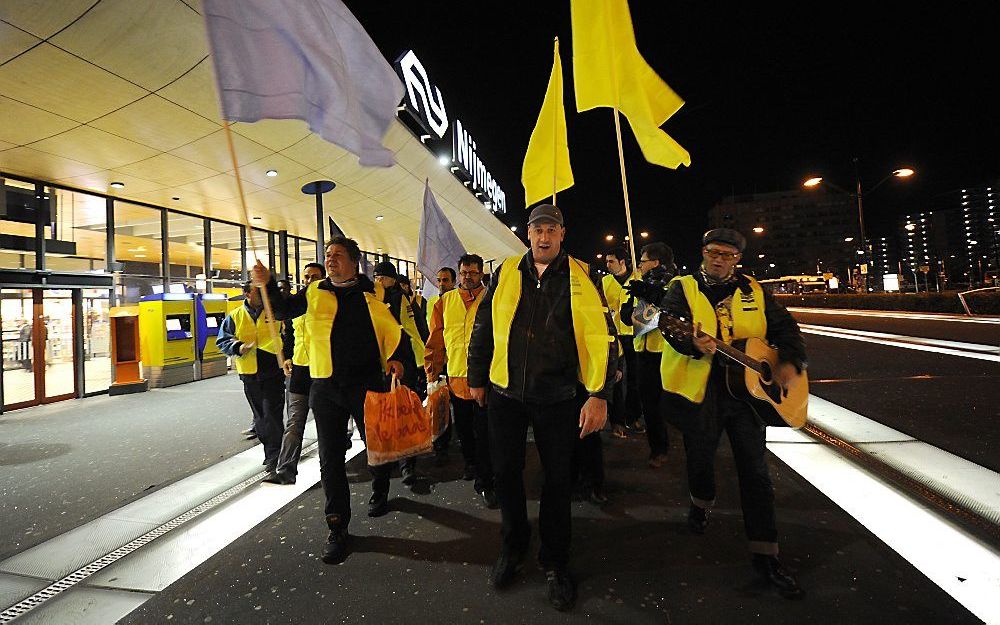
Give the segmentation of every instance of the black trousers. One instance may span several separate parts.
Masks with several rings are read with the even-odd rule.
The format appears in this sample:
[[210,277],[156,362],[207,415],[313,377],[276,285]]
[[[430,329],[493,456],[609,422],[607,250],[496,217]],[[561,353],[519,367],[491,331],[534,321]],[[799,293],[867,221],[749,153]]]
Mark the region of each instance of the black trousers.
[[[364,440],[365,433],[364,416],[364,402],[366,394],[371,385],[359,384],[340,386],[327,379],[313,381],[310,394],[310,406],[313,411],[317,431],[320,461],[321,479],[326,499],[325,514],[330,525],[346,529],[351,517],[350,494],[345,462],[347,447],[344,434],[349,421],[352,417]],[[370,468],[373,480],[373,492],[388,493],[392,464],[385,464]]]
[[666,422],[660,408],[660,397],[662,390],[660,371],[661,353],[657,352],[636,352],[639,394],[646,422],[647,438],[650,450],[650,456],[667,455],[669,448],[669,440]]
[[253,425],[258,439],[263,446],[265,458],[263,464],[268,465],[276,464],[280,453],[284,428],[284,377],[269,377],[261,379],[241,376],[244,387],[244,391],[253,415]]
[[630,424],[638,420],[643,411],[639,386],[637,354],[634,349],[633,336],[623,336],[621,340],[625,362],[624,374],[623,376],[626,420]]
[[605,477],[603,461],[603,442],[600,431],[592,433],[581,439],[577,437],[575,441],[573,459],[573,477],[582,487],[592,489],[599,489],[603,488]]
[[494,488],[493,467],[490,450],[490,441],[487,409],[481,407],[473,400],[466,400],[451,394],[451,401],[454,417],[454,425],[457,432],[463,457],[467,465],[475,466],[476,472],[475,489],[479,492]]
[[713,504],[716,496],[714,461],[722,431],[726,431],[735,460],[744,522],[751,552],[777,555],[777,532],[775,519],[773,486],[765,459],[765,429],[748,405],[731,397],[713,376],[705,402],[714,402],[715,410],[714,428],[711,424],[703,429],[693,428],[683,434],[687,463],[688,480],[692,503],[707,508]]
[[488,400],[489,430],[497,496],[501,509],[503,550],[522,550],[528,547],[530,536],[523,472],[525,467],[527,430],[531,424],[544,475],[544,484],[540,499],[539,525],[541,541],[539,561],[544,568],[563,568],[568,564],[571,536],[572,460],[574,448],[579,435],[579,400],[575,398],[552,404],[525,403],[491,390]]

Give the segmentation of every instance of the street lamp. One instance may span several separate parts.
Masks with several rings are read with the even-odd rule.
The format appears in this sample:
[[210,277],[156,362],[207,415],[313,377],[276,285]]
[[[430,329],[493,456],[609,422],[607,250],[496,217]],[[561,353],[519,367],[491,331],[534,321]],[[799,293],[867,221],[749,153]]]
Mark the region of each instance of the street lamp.
[[606,241],[610,242],[614,240],[614,235],[611,234],[607,234],[605,238]]
[[764,228],[761,226],[757,226],[753,228],[753,232],[759,234],[764,232]]
[[[891,178],[910,178],[916,173],[912,168],[900,168],[893,171],[865,192],[863,192],[858,167],[858,158],[854,156],[853,160],[855,171],[855,193],[851,193],[831,182],[827,181],[822,177],[810,177],[803,182],[803,186],[807,188],[814,188],[822,184],[826,185],[845,194],[852,195],[856,198],[858,213],[860,241],[865,262],[871,268],[871,261],[870,250],[865,233],[863,211],[863,195],[872,193],[885,182]],[[865,279],[867,291],[867,275]]]

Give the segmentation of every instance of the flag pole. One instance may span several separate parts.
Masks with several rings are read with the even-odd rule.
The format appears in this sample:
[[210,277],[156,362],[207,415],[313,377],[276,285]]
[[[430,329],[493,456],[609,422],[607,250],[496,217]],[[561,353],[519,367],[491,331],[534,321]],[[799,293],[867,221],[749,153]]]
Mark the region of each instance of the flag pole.
[[[259,262],[251,221],[247,207],[230,125],[228,120],[223,120],[227,143],[234,169],[243,217],[243,222],[246,227],[249,240],[252,248],[255,261]],[[267,324],[272,342],[275,346],[280,344],[274,322],[274,316],[266,290],[266,285],[258,285],[265,313],[265,321],[273,322]],[[284,370],[284,362],[280,349],[275,355],[278,362],[279,370]]]
[[[552,122],[553,148],[552,152],[553,158],[553,182],[552,205],[556,207],[557,183],[557,174],[558,148],[556,144],[557,140],[557,129],[558,111],[557,107],[553,107],[553,124]],[[558,50],[559,40],[557,35],[554,39],[553,65],[554,67],[558,54]],[[562,86],[560,83],[559,87],[560,95],[562,94]],[[559,67],[561,77],[561,66],[560,69]]]
[[632,228],[632,222],[630,208],[625,165],[623,150],[621,129],[618,108],[612,108],[614,119],[623,191],[629,247],[632,261],[633,271],[636,265],[635,244]]

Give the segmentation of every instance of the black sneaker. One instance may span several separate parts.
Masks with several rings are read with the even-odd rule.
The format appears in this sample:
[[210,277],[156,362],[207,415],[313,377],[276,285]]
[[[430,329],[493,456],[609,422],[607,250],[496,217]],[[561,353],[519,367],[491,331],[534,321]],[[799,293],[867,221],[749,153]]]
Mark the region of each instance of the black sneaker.
[[490,578],[492,585],[497,589],[503,589],[510,585],[517,573],[521,571],[524,562],[526,550],[513,550],[503,549],[500,554],[491,571]]
[[388,493],[384,492],[373,492],[368,505],[368,517],[380,517],[388,513]]
[[498,509],[499,505],[495,490],[491,489],[486,489],[480,492],[484,503],[488,509]]
[[470,464],[466,464],[463,470],[462,479],[465,481],[471,481],[476,479],[476,471],[475,466]]
[[402,483],[407,486],[411,486],[416,483],[417,479],[416,471],[414,467],[410,465],[406,465],[401,468]]
[[776,588],[780,595],[789,599],[801,599],[805,594],[796,580],[780,562],[777,557],[763,554],[754,554],[752,560],[755,570],[767,581]]
[[627,425],[628,430],[636,434],[642,434],[646,432],[646,428],[641,420],[637,420],[632,423]]
[[688,518],[688,525],[693,533],[701,535],[705,533],[708,525],[708,510],[692,504],[689,509]]
[[606,504],[610,501],[604,493],[603,494],[603,489],[599,487],[595,487],[589,491],[588,498],[590,502],[596,505],[601,506]]
[[281,485],[293,485],[296,481],[296,476],[290,473],[282,471],[278,471],[268,475],[267,477],[263,479],[263,482]]
[[573,608],[577,596],[576,591],[576,585],[574,581],[567,570],[563,569],[547,570],[546,575],[548,582],[548,597],[550,602],[554,608],[560,611],[567,611]]
[[258,437],[253,427],[241,431],[241,435],[247,440],[251,440]]
[[345,560],[348,553],[348,534],[346,530],[334,529],[330,531],[328,539],[321,556],[322,561],[327,564],[339,564]]

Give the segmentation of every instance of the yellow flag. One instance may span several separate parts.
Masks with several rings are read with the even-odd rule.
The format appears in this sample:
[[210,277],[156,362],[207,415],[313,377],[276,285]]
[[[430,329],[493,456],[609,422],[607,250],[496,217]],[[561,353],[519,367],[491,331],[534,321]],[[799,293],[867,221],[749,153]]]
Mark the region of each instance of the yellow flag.
[[522,169],[522,183],[525,189],[525,206],[529,206],[536,202],[573,186],[574,180],[570,164],[563,94],[562,66],[559,53],[558,38],[556,38],[554,49],[554,61],[539,117],[530,137]]
[[656,73],[646,62],[637,49],[627,0],[571,0],[574,86],[578,112],[600,107],[614,108],[626,115],[646,159],[653,164],[676,169],[681,163],[690,167],[690,154],[658,127],[685,103]]

